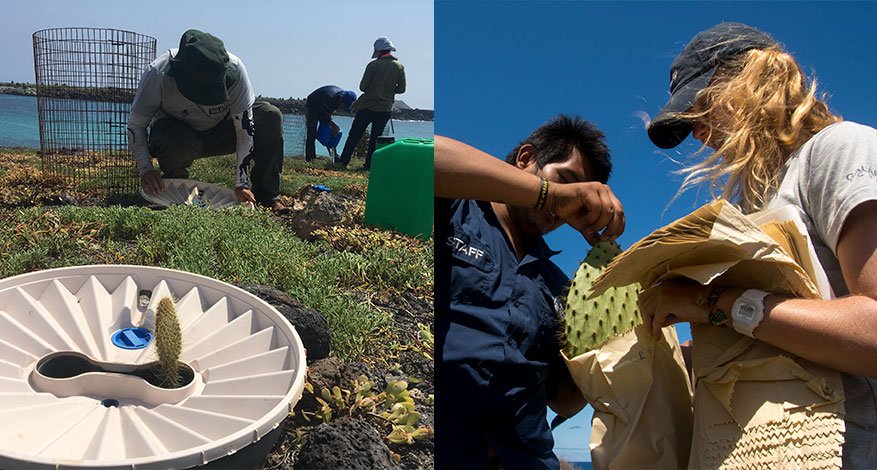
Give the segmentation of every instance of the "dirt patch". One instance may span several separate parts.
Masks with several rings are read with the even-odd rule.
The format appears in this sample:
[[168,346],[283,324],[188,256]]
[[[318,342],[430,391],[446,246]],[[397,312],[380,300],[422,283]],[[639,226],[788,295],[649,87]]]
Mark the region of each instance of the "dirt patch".
[[[374,383],[374,392],[386,389],[388,382],[399,379],[384,368],[374,367],[362,362],[344,362],[332,357],[314,362],[308,369],[308,382],[315,393],[306,392],[295,408],[294,413],[284,421],[282,434],[268,458],[265,469],[356,468],[385,468],[426,469],[434,468],[433,460],[434,444],[432,439],[419,439],[410,444],[394,444],[387,438],[393,428],[373,413],[365,413],[352,407],[338,409],[333,407],[334,414],[328,423],[314,422],[312,414],[320,410],[323,404],[317,398],[322,390],[338,387],[342,394],[355,390],[357,382],[363,377]],[[426,404],[426,396],[417,385],[409,383],[409,392],[414,399],[415,409],[421,415],[417,426],[434,427],[434,418],[431,404]],[[347,430],[364,436],[361,444],[354,445],[335,434]],[[331,449],[320,443],[321,439],[332,443]],[[359,467],[361,462],[368,462],[376,467]],[[385,453],[391,457],[390,465],[381,456]],[[420,382],[432,387],[431,377],[429,381]],[[355,428],[350,430],[351,422]]]

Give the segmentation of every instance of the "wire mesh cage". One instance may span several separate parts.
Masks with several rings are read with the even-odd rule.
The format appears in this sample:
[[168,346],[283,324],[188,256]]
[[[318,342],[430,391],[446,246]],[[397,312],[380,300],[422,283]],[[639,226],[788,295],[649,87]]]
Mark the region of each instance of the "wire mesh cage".
[[114,29],[77,27],[45,29],[33,33],[34,63],[37,89],[42,169],[52,177],[64,178],[75,190],[100,193],[133,194],[139,187],[135,162],[127,146],[127,121],[130,108],[142,73],[155,57],[156,39],[142,34]]
[[283,119],[284,149],[284,155],[305,156],[306,138],[306,119],[304,115],[300,114],[284,114]]

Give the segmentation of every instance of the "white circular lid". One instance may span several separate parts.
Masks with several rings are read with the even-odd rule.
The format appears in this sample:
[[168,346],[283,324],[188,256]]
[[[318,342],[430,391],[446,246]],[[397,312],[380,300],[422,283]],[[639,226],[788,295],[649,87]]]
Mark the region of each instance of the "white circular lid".
[[[305,349],[293,326],[273,307],[252,294],[221,281],[181,271],[144,266],[98,265],[44,270],[0,280],[0,422],[0,468],[185,468],[210,462],[237,451],[258,440],[279,425],[301,397],[305,379],[306,365]],[[162,297],[174,298],[183,336],[181,360],[195,371],[194,386],[176,398],[141,401],[130,397],[140,395],[121,392],[122,398],[89,395],[87,386],[83,395],[59,396],[36,389],[31,379],[36,363],[45,356],[62,351],[78,352],[97,362],[130,365],[150,363],[156,359],[154,342],[142,349],[124,349],[114,345],[110,337],[120,329],[137,326],[151,326],[153,311]],[[119,378],[117,374],[91,372],[96,381],[102,376]]]

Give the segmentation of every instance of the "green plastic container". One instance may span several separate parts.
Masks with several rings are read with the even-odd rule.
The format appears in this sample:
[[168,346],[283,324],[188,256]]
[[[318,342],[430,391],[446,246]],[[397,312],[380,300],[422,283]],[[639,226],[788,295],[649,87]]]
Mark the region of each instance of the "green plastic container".
[[408,235],[426,238],[431,237],[434,214],[433,204],[434,196],[434,139],[414,138],[405,138],[375,151],[372,159],[364,219],[366,224],[394,230]]

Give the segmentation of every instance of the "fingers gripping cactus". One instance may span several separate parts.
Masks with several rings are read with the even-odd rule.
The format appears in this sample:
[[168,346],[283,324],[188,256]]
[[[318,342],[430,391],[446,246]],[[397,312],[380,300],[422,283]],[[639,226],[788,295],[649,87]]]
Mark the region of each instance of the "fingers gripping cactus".
[[155,337],[159,366],[159,375],[164,385],[173,388],[180,387],[179,360],[182,347],[182,335],[174,301],[169,297],[164,297],[159,302],[155,317]]
[[609,339],[627,332],[643,322],[636,303],[640,288],[637,284],[609,289],[601,295],[592,299],[587,299],[592,282],[601,274],[612,259],[621,253],[621,249],[615,241],[597,243],[591,250],[577,272],[569,289],[565,310],[565,329],[567,344],[564,350],[568,357],[572,358],[600,346]]

